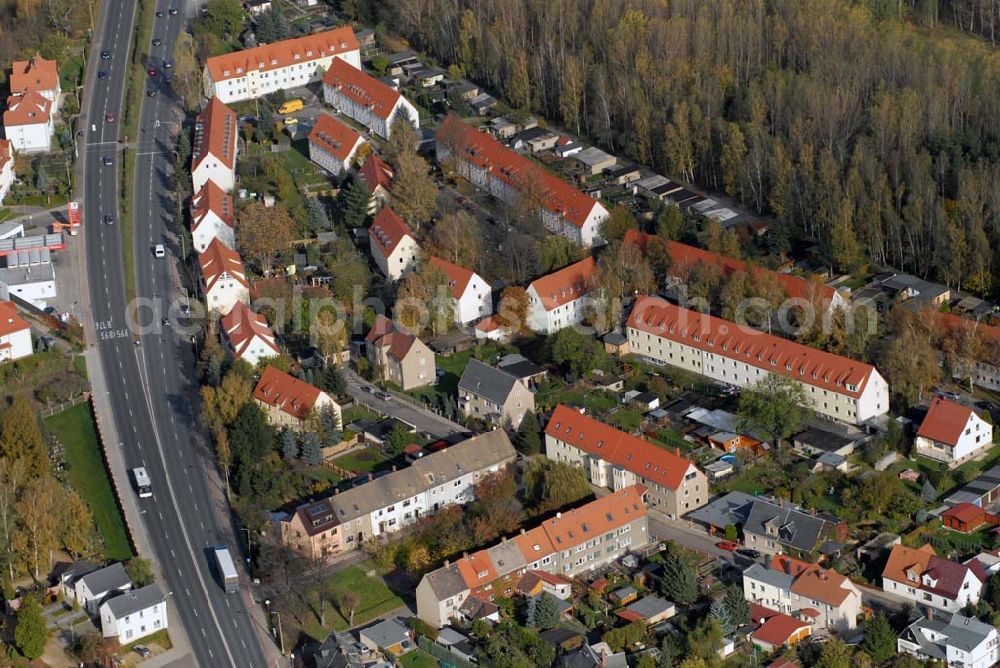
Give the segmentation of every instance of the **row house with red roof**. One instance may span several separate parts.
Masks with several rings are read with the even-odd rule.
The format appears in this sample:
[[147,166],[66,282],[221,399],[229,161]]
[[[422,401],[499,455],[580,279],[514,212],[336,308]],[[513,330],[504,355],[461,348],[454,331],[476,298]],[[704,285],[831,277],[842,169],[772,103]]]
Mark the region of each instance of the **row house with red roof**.
[[228,247],[220,239],[213,239],[198,257],[202,288],[208,311],[226,315],[238,303],[250,303],[250,284],[240,256],[237,252]]
[[281,352],[274,333],[263,316],[254,312],[244,302],[239,301],[233,307],[220,321],[223,335],[234,358],[245,361],[252,367],[256,367],[264,359],[279,356]]
[[436,149],[438,162],[444,163],[451,161],[459,173],[477,187],[487,191],[494,197],[509,204],[517,204],[527,198],[533,208],[537,206],[541,223],[548,231],[565,236],[576,243],[588,247],[601,243],[601,226],[609,213],[600,202],[584,193],[532,160],[502,145],[488,133],[482,132],[461,120],[456,114],[449,114],[436,134]]
[[990,390],[1000,391],[1000,328],[986,322],[960,316],[953,313],[946,313],[930,308],[923,312],[924,317],[934,320],[940,335],[951,337],[960,341],[970,339],[978,342],[979,354],[967,363],[958,365],[957,371],[966,377],[970,377],[975,384]]
[[397,119],[405,120],[415,128],[419,128],[419,115],[415,106],[404,97],[401,93],[344,60],[334,58],[323,77],[323,95],[325,103],[359,123],[383,139],[389,139],[392,126]]
[[33,354],[33,348],[30,325],[18,312],[12,301],[0,301],[0,363],[17,360]]
[[254,399],[265,412],[270,423],[277,426],[286,426],[301,429],[311,417],[328,408],[335,414],[338,424],[342,424],[342,408],[328,393],[273,366],[268,366],[264,370],[253,392]]
[[596,284],[597,264],[593,257],[587,257],[580,261],[532,281],[527,288],[528,304],[526,317],[528,327],[536,333],[548,335],[567,327],[581,323],[589,313]]
[[691,462],[678,453],[657,446],[643,439],[624,432],[585,414],[582,410],[561,404],[554,411],[545,428],[545,454],[549,459],[578,466],[583,469],[590,483],[596,486],[619,490],[637,484],[643,485],[648,491],[650,507],[675,520],[707,503],[709,496],[707,476]]
[[198,254],[204,253],[212,242],[216,240],[228,249],[235,250],[235,211],[233,197],[220,188],[214,180],[210,179],[193,195],[190,208],[192,244]]
[[336,176],[343,174],[349,171],[356,155],[365,142],[362,136],[356,131],[341,121],[329,114],[321,114],[317,119],[316,123],[308,136],[308,143],[310,159],[324,169]]
[[57,62],[43,58],[37,51],[34,56],[26,61],[13,61],[11,74],[8,82],[11,95],[17,96],[26,94],[31,91],[35,92],[56,105],[62,92]]
[[474,271],[438,257],[433,256],[428,260],[448,278],[448,288],[451,294],[455,322],[459,325],[463,326],[490,315],[493,311],[492,302],[492,291],[490,285]]
[[937,396],[932,402],[915,438],[914,444],[917,454],[945,463],[949,468],[953,468],[982,455],[993,446],[993,425],[984,420],[973,408]]
[[954,613],[959,612],[967,606],[978,604],[987,577],[982,567],[975,563],[975,558],[964,564],[946,559],[937,555],[932,545],[928,543],[918,548],[914,548],[898,544],[893,547],[882,573],[882,587],[884,591],[911,601],[916,604]]
[[526,530],[495,545],[466,556],[425,575],[416,588],[417,616],[438,629],[480,601],[491,602],[498,598],[511,596],[519,587],[519,582],[534,571],[542,571],[566,578],[572,578],[614,561],[631,551],[642,548],[650,542],[646,504],[647,490],[641,485],[632,485],[568,511],[559,513],[530,530]]
[[7,98],[7,105],[3,115],[4,135],[19,153],[34,153],[49,152],[55,127],[54,112],[54,103],[36,91],[30,90],[21,95],[13,95]]
[[366,186],[370,197],[369,214],[374,214],[389,203],[391,198],[391,187],[395,174],[393,168],[373,152],[366,159],[359,170],[359,174]]
[[208,58],[203,71],[203,89],[206,95],[218,97],[224,104],[257,98],[276,92],[300,87],[319,82],[334,59],[342,59],[356,67],[361,67],[359,45],[351,27],[343,27],[277,42]]
[[391,281],[395,281],[416,264],[420,256],[420,248],[409,227],[390,207],[386,206],[380,210],[368,230],[371,254],[382,274]]
[[394,383],[404,390],[408,390],[428,385],[435,381],[436,358],[432,350],[414,334],[403,331],[397,327],[393,321],[383,315],[379,314],[366,337],[366,356],[372,367],[378,370],[384,380]]
[[192,141],[191,172],[193,192],[199,192],[207,181],[211,180],[225,192],[231,192],[235,186],[238,124],[236,113],[217,97],[212,97],[196,119]]
[[847,423],[858,424],[887,413],[889,401],[888,385],[874,366],[796,343],[752,328],[672,304],[658,297],[644,296],[637,299],[627,322],[627,336],[631,352],[655,364],[674,366],[722,383],[743,388],[755,386],[769,374],[780,374],[801,384],[813,410],[823,416]]
[[0,139],[0,204],[2,204],[14,183],[15,172],[14,171],[14,150],[12,142],[6,139]]

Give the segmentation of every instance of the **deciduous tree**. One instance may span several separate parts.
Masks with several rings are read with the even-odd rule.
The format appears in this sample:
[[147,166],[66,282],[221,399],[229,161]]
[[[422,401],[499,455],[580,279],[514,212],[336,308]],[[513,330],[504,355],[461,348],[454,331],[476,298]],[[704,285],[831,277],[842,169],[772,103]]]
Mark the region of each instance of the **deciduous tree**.
[[526,290],[519,286],[507,286],[501,294],[496,317],[501,326],[509,330],[515,335],[519,334],[527,330],[528,326],[527,319],[529,300]]
[[189,33],[183,30],[176,39],[173,50],[173,79],[171,86],[176,93],[186,109],[190,111],[196,109],[200,101],[202,92],[202,72],[198,65],[196,55],[194,37]]
[[808,398],[801,384],[785,376],[775,373],[769,373],[754,385],[743,389],[740,395],[738,411],[740,429],[758,432],[773,443],[777,447],[782,439],[787,438],[798,431],[811,414]]
[[49,633],[41,604],[36,595],[24,595],[16,616],[16,625],[14,631],[14,643],[20,653],[30,660],[34,661],[42,656]]
[[0,457],[23,460],[29,476],[36,477],[44,474],[49,470],[50,464],[37,418],[28,401],[24,396],[19,395],[14,397],[11,403],[0,415]]
[[126,563],[125,568],[130,580],[137,589],[146,586],[155,582],[155,575],[151,561],[145,558],[139,557],[134,557]]
[[433,178],[430,174],[427,162],[414,152],[405,152],[396,159],[396,173],[392,189],[392,202],[393,210],[414,227],[418,228],[429,219],[436,210],[438,190]]
[[474,269],[479,261],[482,249],[482,236],[478,222],[463,211],[447,212],[436,224],[432,232],[431,246],[432,254],[464,267]]
[[261,273],[267,274],[274,268],[273,264],[279,254],[287,250],[292,242],[295,224],[285,207],[279,204],[269,208],[259,201],[247,205],[238,213],[237,234],[237,244],[242,255],[250,259]]

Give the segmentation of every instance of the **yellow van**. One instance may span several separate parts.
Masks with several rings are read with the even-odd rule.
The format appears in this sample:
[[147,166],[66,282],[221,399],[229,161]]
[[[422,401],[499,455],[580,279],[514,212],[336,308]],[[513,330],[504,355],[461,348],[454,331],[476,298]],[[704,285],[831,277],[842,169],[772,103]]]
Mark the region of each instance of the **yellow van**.
[[281,115],[289,114],[300,110],[304,108],[304,102],[300,99],[295,99],[291,100],[288,100],[279,107],[278,112]]

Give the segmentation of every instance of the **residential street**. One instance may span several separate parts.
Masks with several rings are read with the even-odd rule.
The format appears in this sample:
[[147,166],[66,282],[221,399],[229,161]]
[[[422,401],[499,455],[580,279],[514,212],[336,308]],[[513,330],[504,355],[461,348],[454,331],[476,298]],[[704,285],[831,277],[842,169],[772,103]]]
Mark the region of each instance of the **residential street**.
[[356,402],[374,411],[380,415],[391,416],[413,425],[417,430],[441,438],[466,431],[464,427],[424,408],[411,399],[396,393],[391,401],[384,401],[361,388],[374,387],[351,370],[345,368],[345,377],[348,382],[349,393]]

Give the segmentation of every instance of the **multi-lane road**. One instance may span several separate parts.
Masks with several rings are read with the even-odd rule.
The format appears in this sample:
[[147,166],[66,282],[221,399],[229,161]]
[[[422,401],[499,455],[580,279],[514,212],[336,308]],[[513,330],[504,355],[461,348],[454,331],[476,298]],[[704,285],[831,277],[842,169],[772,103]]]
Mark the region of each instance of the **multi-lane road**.
[[[269,665],[260,643],[267,633],[262,619],[253,617],[253,603],[246,585],[239,594],[225,595],[214,579],[205,548],[226,543],[237,553],[236,528],[232,526],[218,479],[213,476],[211,448],[197,422],[194,353],[186,337],[159,326],[162,310],[178,297],[174,220],[170,173],[175,136],[181,116],[179,105],[161,76],[144,83],[159,92],[155,97],[143,97],[139,137],[129,137],[128,150],[135,152],[134,186],[133,248],[137,297],[155,306],[140,312],[140,321],[154,326],[137,336],[129,328],[122,257],[121,225],[117,210],[121,178],[119,132],[130,45],[140,19],[134,0],[105,0],[88,73],[81,172],[89,298],[98,355],[90,355],[90,363],[99,365],[106,396],[100,403],[109,407],[125,467],[146,466],[155,494],[140,505],[143,530],[179,619],[171,619],[172,628],[182,625],[193,655],[177,665],[253,667]],[[163,43],[150,49],[150,65],[161,68],[195,4],[177,0],[158,0],[153,35]],[[165,242],[171,252],[165,260],[153,258],[152,246]],[[104,215],[115,215],[115,224],[103,224]],[[100,69],[108,73],[103,79],[95,75]],[[101,59],[101,51],[108,51],[111,58]],[[106,156],[112,158],[113,166],[104,165]],[[128,480],[117,480],[127,490]],[[105,121],[108,112],[116,121]]]

